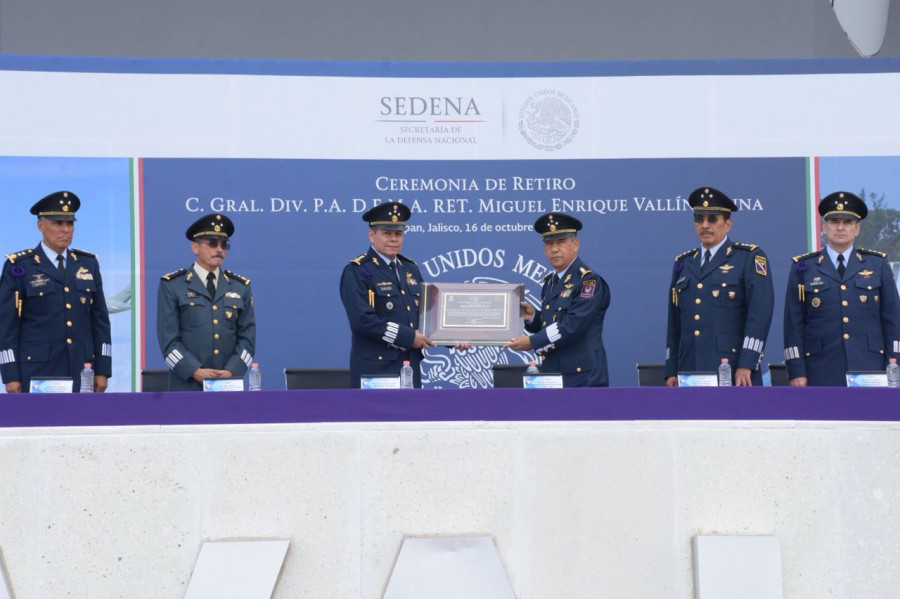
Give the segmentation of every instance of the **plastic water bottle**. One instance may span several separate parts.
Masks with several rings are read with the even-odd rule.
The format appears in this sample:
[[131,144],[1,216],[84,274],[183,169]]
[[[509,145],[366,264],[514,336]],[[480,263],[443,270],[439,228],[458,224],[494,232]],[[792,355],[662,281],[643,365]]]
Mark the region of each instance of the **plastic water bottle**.
[[408,389],[414,388],[414,379],[413,370],[410,364],[410,361],[404,361],[400,373],[400,387],[404,389],[410,388]]
[[539,370],[534,360],[531,360],[525,372],[528,375],[532,375],[539,374]]
[[90,362],[86,362],[81,372],[80,381],[80,393],[94,393],[94,372],[92,368],[92,364]]
[[722,358],[721,363],[718,368],[718,386],[732,386],[732,373],[728,358]]
[[893,357],[889,359],[889,363],[886,369],[887,377],[887,387],[900,388],[900,366],[897,362],[897,359]]
[[249,391],[261,391],[261,373],[259,366],[257,362],[253,362],[250,367],[248,381],[248,385]]

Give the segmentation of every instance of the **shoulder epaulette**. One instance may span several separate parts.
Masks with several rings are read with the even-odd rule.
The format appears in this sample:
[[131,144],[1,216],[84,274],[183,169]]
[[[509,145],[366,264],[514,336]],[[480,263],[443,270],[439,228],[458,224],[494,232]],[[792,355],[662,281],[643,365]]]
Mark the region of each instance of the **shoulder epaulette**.
[[811,252],[793,257],[792,260],[795,263],[800,261],[809,259],[815,256],[820,253],[817,251],[813,251],[815,252]]
[[888,257],[886,253],[880,251],[867,249],[863,248],[858,248],[858,250],[862,253],[864,253],[878,256],[884,258]]
[[402,261],[403,261],[411,263],[415,265],[416,263],[415,261],[407,257],[400,254],[399,253],[396,257]]
[[738,242],[735,242],[732,244],[734,248],[750,251],[754,251],[760,247],[756,244],[750,244]]
[[176,277],[183,275],[188,271],[185,267],[180,269],[164,275],[160,278],[163,280],[170,280]]
[[682,260],[692,253],[695,254],[699,251],[699,248],[694,248],[689,250],[682,253],[675,257],[675,262],[681,261]]
[[98,256],[97,254],[89,252],[84,250],[73,248],[69,248],[69,250],[77,254],[82,255],[88,256],[96,259]]
[[350,262],[355,264],[357,265],[361,265],[364,258],[365,258],[367,254],[362,254],[350,260]]
[[580,267],[579,271],[582,278],[584,278],[584,277],[592,272],[589,268],[584,267]]
[[235,273],[229,270],[225,270],[224,273],[227,277],[233,278],[238,281],[243,283],[245,285],[250,286],[250,279],[241,275]]
[[14,264],[17,260],[21,260],[24,258],[30,257],[34,255],[34,248],[29,249],[20,251],[15,253],[7,254],[7,258],[9,262]]

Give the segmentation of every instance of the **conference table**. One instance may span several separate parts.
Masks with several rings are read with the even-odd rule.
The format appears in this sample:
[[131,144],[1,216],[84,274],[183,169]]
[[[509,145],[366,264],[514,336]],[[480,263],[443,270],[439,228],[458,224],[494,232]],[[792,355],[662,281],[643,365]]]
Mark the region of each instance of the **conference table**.
[[67,426],[196,425],[276,423],[484,421],[623,421],[650,420],[789,420],[822,421],[900,421],[900,392],[887,388],[794,388],[790,387],[714,388],[623,387],[596,389],[527,389],[333,390],[265,390],[257,392],[193,392],[5,395],[0,412],[0,427]]

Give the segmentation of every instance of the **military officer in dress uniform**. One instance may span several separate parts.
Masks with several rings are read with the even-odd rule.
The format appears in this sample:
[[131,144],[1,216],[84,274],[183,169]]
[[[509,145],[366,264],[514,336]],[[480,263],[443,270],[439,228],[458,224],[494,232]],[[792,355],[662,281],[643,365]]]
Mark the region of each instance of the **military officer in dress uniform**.
[[541,294],[541,310],[536,310],[530,304],[523,302],[525,328],[529,333],[515,338],[503,347],[522,351],[535,350],[542,358],[542,370],[546,372],[558,372],[562,374],[564,387],[604,387],[609,385],[607,360],[602,338],[604,318],[610,302],[610,291],[604,279],[585,264],[577,255],[581,244],[576,232],[582,229],[582,223],[573,217],[562,213],[548,213],[538,218],[533,229],[541,235],[546,256],[553,268],[544,278]]
[[678,372],[715,372],[723,358],[728,358],[732,368],[733,383],[738,386],[762,385],[760,366],[773,312],[774,300],[773,286],[766,254],[756,245],[730,241],[727,236],[732,224],[731,213],[739,208],[730,198],[720,191],[710,187],[702,187],[689,194],[689,205],[693,208],[695,229],[702,246],[685,252],[675,258],[668,304],[667,344],[665,370],[666,385],[676,386]]
[[868,210],[862,199],[851,193],[842,191],[830,194],[819,203],[818,210],[823,219],[822,228],[827,244],[823,250],[793,257],[785,302],[784,321],[785,357],[791,386],[845,386],[847,371],[884,371],[890,357],[900,357],[900,300],[891,267],[884,253],[860,248],[854,249],[854,243]]
[[157,330],[160,348],[169,368],[169,389],[175,391],[201,390],[204,379],[242,377],[253,360],[256,340],[256,327],[253,299],[249,279],[222,268],[234,230],[233,222],[224,214],[210,214],[199,219],[186,230],[196,260],[193,265],[162,276],[158,289]]
[[97,256],[91,253],[69,247],[73,238],[75,215],[81,204],[80,199],[71,191],[59,191],[45,197],[32,206],[30,213],[37,216],[37,226],[42,235],[42,241],[37,247],[8,255],[0,281],[0,371],[7,392],[28,392],[31,377],[69,377],[73,379],[73,391],[79,391],[80,374],[85,362],[90,362],[95,372],[95,392],[105,392],[111,373],[111,329]]
[[435,345],[418,330],[422,277],[415,262],[399,253],[402,248],[406,222],[410,216],[410,208],[400,203],[385,203],[372,208],[362,216],[369,225],[368,235],[371,246],[367,252],[352,259],[343,271],[340,284],[341,299],[351,328],[351,351],[350,356],[351,388],[359,388],[361,375],[384,374],[399,374],[403,361],[409,361],[413,369],[415,387],[421,387],[420,362],[422,358],[422,350]]

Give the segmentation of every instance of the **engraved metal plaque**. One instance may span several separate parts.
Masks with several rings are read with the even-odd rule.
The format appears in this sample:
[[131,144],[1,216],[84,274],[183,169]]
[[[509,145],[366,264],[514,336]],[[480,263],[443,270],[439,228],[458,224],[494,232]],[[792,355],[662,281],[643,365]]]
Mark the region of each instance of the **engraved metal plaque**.
[[520,303],[524,293],[524,285],[511,283],[424,283],[423,288],[423,305],[421,319],[423,334],[437,344],[444,345],[466,342],[472,345],[502,345],[521,333],[523,328]]

